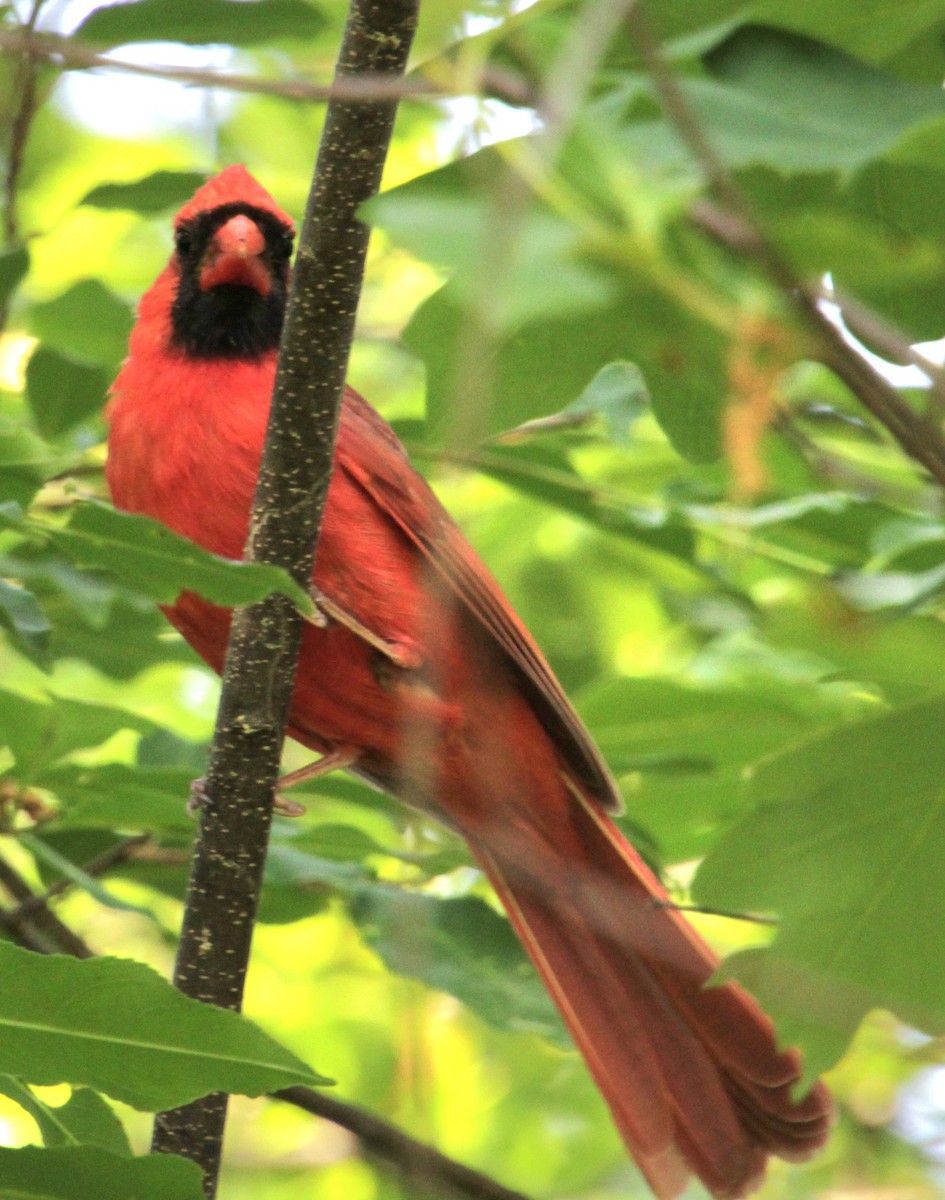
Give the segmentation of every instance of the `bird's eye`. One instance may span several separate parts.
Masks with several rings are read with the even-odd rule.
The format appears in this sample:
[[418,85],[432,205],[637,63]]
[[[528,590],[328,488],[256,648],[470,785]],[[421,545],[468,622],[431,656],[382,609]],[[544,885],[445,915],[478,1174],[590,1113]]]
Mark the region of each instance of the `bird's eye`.
[[294,234],[287,232],[281,232],[279,237],[276,242],[274,249],[275,255],[281,259],[286,259],[290,258],[293,250],[294,240]]
[[185,255],[189,252],[193,244],[193,237],[191,232],[185,227],[180,227],[175,234],[175,245],[178,255]]

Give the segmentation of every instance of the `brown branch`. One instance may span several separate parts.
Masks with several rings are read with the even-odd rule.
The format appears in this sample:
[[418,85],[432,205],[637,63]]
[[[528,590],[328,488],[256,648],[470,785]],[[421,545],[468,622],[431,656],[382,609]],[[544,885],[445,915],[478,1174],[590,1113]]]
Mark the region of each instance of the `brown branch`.
[[456,1162],[389,1123],[363,1109],[299,1085],[273,1093],[274,1097],[341,1126],[356,1136],[367,1156],[381,1159],[395,1166],[407,1185],[411,1196],[432,1195],[439,1197],[447,1195],[468,1200],[529,1200],[523,1194],[508,1188],[480,1172]]
[[111,57],[100,48],[91,47],[71,38],[47,33],[26,37],[21,32],[0,32],[0,52],[33,60],[41,59],[66,68],[104,69],[198,86],[252,94],[267,95],[300,102],[319,103],[342,100],[358,103],[371,103],[381,100],[440,98],[466,95],[480,87],[490,95],[513,105],[531,105],[534,99],[526,81],[508,70],[486,64],[473,84],[467,72],[456,76],[456,82],[438,82],[419,76],[395,77],[383,72],[367,72],[362,76],[337,77],[330,85],[315,84],[301,79],[275,80],[210,70],[157,64],[149,65]]
[[22,908],[35,899],[36,895],[31,887],[4,857],[0,856],[0,883],[18,904],[20,909],[0,910],[0,924],[25,948],[44,953],[63,953],[79,958],[89,958],[94,956],[93,951],[44,904],[32,912],[23,912]]
[[[275,389],[250,524],[246,557],[286,568],[303,588],[310,583],[317,537],[330,479],[335,435],[370,233],[355,213],[379,188],[396,112],[394,101],[330,101],[303,227],[280,350]],[[275,790],[301,636],[302,616],[284,596],[276,595],[234,614],[177,962],[174,983],[187,995],[224,1007],[240,1009],[265,860]],[[352,0],[338,62],[338,82],[368,73],[396,78],[404,71],[417,19],[416,0]],[[183,1154],[202,1166],[206,1196],[217,1193],[227,1096],[216,1094],[156,1117],[153,1150]]]
[[[135,852],[151,840],[151,834],[145,833],[126,838],[81,866],[82,873],[94,878],[104,874],[107,870],[133,856]],[[30,893],[18,906],[6,915],[11,918],[29,917],[46,907],[49,902],[75,885],[72,879],[63,878],[42,893]]]
[[821,289],[801,280],[766,236],[748,202],[706,136],[651,30],[641,0],[637,1],[627,20],[669,119],[703,171],[709,186],[724,207],[720,208],[701,200],[690,209],[693,220],[719,241],[760,266],[800,316],[817,341],[815,355],[837,375],[915,461],[923,466],[939,485],[945,487],[945,439],[940,428],[912,409],[890,382],[865,359],[823,310]]

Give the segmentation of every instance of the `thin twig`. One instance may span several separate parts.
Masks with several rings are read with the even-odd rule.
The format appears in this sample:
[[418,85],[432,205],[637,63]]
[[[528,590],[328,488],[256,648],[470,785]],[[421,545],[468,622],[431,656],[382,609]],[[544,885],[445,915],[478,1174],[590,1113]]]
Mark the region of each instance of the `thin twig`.
[[[95,878],[133,855],[135,851],[151,840],[151,834],[145,833],[127,838],[99,854],[81,867],[82,874]],[[33,893],[7,915],[12,918],[31,916],[46,906],[51,901],[74,885],[74,880],[63,878],[42,893]]]
[[[48,953],[63,953],[79,958],[95,957],[93,952],[84,941],[67,926],[47,906],[43,905],[33,912],[25,914],[16,910],[0,912],[0,923],[22,944],[30,949]],[[20,906],[26,905],[36,897],[32,888],[4,857],[0,855],[0,883]]]
[[103,51],[67,37],[46,33],[28,38],[19,32],[0,32],[0,52],[34,60],[41,59],[69,68],[103,69],[198,86],[252,94],[268,95],[295,101],[314,103],[344,100],[354,103],[463,96],[478,87],[491,96],[513,105],[532,105],[534,98],[527,82],[508,70],[487,65],[472,83],[467,75],[455,75],[455,81],[433,80],[416,75],[406,78],[368,72],[362,77],[336,78],[329,86],[298,79],[265,79],[253,76],[161,64],[143,64],[112,57]]
[[36,22],[45,0],[34,0],[30,12],[19,33],[11,35],[19,39],[26,52],[21,54],[13,87],[13,97],[20,99],[10,124],[10,137],[5,184],[4,234],[7,243],[12,244],[18,240],[17,193],[30,128],[36,109],[36,89],[37,65],[34,56],[27,50],[32,44]]
[[878,372],[845,337],[842,331],[823,310],[821,290],[802,281],[765,235],[748,202],[706,136],[650,28],[641,1],[637,0],[627,20],[667,114],[706,176],[707,184],[724,207],[720,209],[706,201],[696,202],[691,211],[693,220],[723,244],[758,263],[816,336],[817,348],[813,353],[839,377],[915,461],[923,466],[936,481],[945,488],[945,440],[940,429],[915,412],[883,375]]
[[388,1122],[363,1109],[308,1088],[297,1086],[272,1093],[274,1097],[341,1126],[356,1136],[368,1156],[381,1159],[395,1166],[407,1185],[411,1196],[426,1194],[442,1197],[449,1195],[466,1200],[529,1200],[524,1194],[508,1188],[480,1172],[460,1164],[412,1137]]

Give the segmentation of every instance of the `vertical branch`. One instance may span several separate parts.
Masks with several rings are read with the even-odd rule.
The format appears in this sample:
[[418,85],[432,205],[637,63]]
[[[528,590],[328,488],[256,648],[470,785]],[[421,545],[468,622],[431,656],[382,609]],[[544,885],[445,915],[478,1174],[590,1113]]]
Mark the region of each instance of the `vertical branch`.
[[[357,208],[378,190],[397,105],[388,100],[330,104],[304,222],[283,337],[273,402],[251,520],[247,554],[257,560],[283,566],[306,588],[311,578],[315,545],[327,493],[339,406],[346,372],[370,231],[355,216]],[[284,597],[274,596],[234,615],[197,842],[174,981],[188,995],[229,1008],[240,1007],[271,822],[272,804],[301,635],[302,617]],[[339,80],[369,72],[398,78],[404,71],[416,21],[417,0],[353,0],[336,70]],[[197,1161],[204,1170],[206,1196],[216,1195],[227,1098],[218,1094],[157,1116],[153,1149],[180,1153]]]

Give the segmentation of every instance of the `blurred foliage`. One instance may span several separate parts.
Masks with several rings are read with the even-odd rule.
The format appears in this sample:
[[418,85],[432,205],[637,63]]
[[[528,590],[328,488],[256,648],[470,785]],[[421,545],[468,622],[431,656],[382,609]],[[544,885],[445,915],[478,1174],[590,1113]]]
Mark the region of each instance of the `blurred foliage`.
[[[413,70],[458,95],[403,104],[383,195],[368,207],[376,232],[350,380],[392,420],[542,644],[622,784],[626,831],[678,891],[718,910],[779,917],[778,929],[717,916],[696,918],[817,1071],[831,1067],[841,1118],[829,1150],[805,1169],[773,1164],[763,1195],[939,1194],[942,1166],[945,940],[942,936],[945,523],[941,494],[811,352],[784,298],[754,266],[713,243],[688,219],[705,175],[667,119],[626,24],[596,51],[588,31],[592,0],[425,0]],[[183,806],[211,730],[216,684],[154,607],[188,585],[229,603],[273,586],[271,576],[194,555],[167,535],[104,508],[102,401],[124,352],[135,301],[167,259],[172,212],[207,172],[240,160],[297,216],[304,202],[323,112],[299,101],[27,63],[8,53],[0,76],[7,231],[0,267],[0,808],[4,857],[35,888],[54,888],[56,912],[98,951],[169,967],[193,830]],[[533,972],[457,839],[351,779],[330,778],[310,787],[308,816],[276,826],[246,1011],[285,1046],[283,1062],[314,1062],[349,1097],[532,1196],[606,1200],[645,1192]],[[837,0],[695,0],[648,7],[683,97],[789,265],[803,280],[829,276],[914,341],[940,337],[945,303],[945,18],[936,4]],[[0,1003],[0,1192],[68,1196],[199,1196],[183,1166],[146,1159],[147,1123],[124,1103],[155,1107],[220,1083],[211,1065],[194,1057],[175,1091],[162,1090],[162,1054],[191,1054],[217,1037],[176,1018],[142,1036],[132,1018],[173,1001],[134,964],[34,963],[0,942],[18,984]],[[342,0],[143,0],[122,4],[2,4],[5,33],[26,20],[128,59],[199,65],[269,80],[328,79],[345,13]],[[235,1101],[223,1196],[376,1200],[410,1195],[409,1185],[359,1159],[350,1139],[283,1105]],[[82,1055],[83,1040],[100,1029],[136,1043],[136,1060]],[[97,879],[95,862],[138,831],[152,839]],[[910,405],[937,421],[916,371],[895,374]],[[233,1087],[257,1094],[271,1079],[249,1065]],[[65,994],[55,1039],[37,1017]]]

